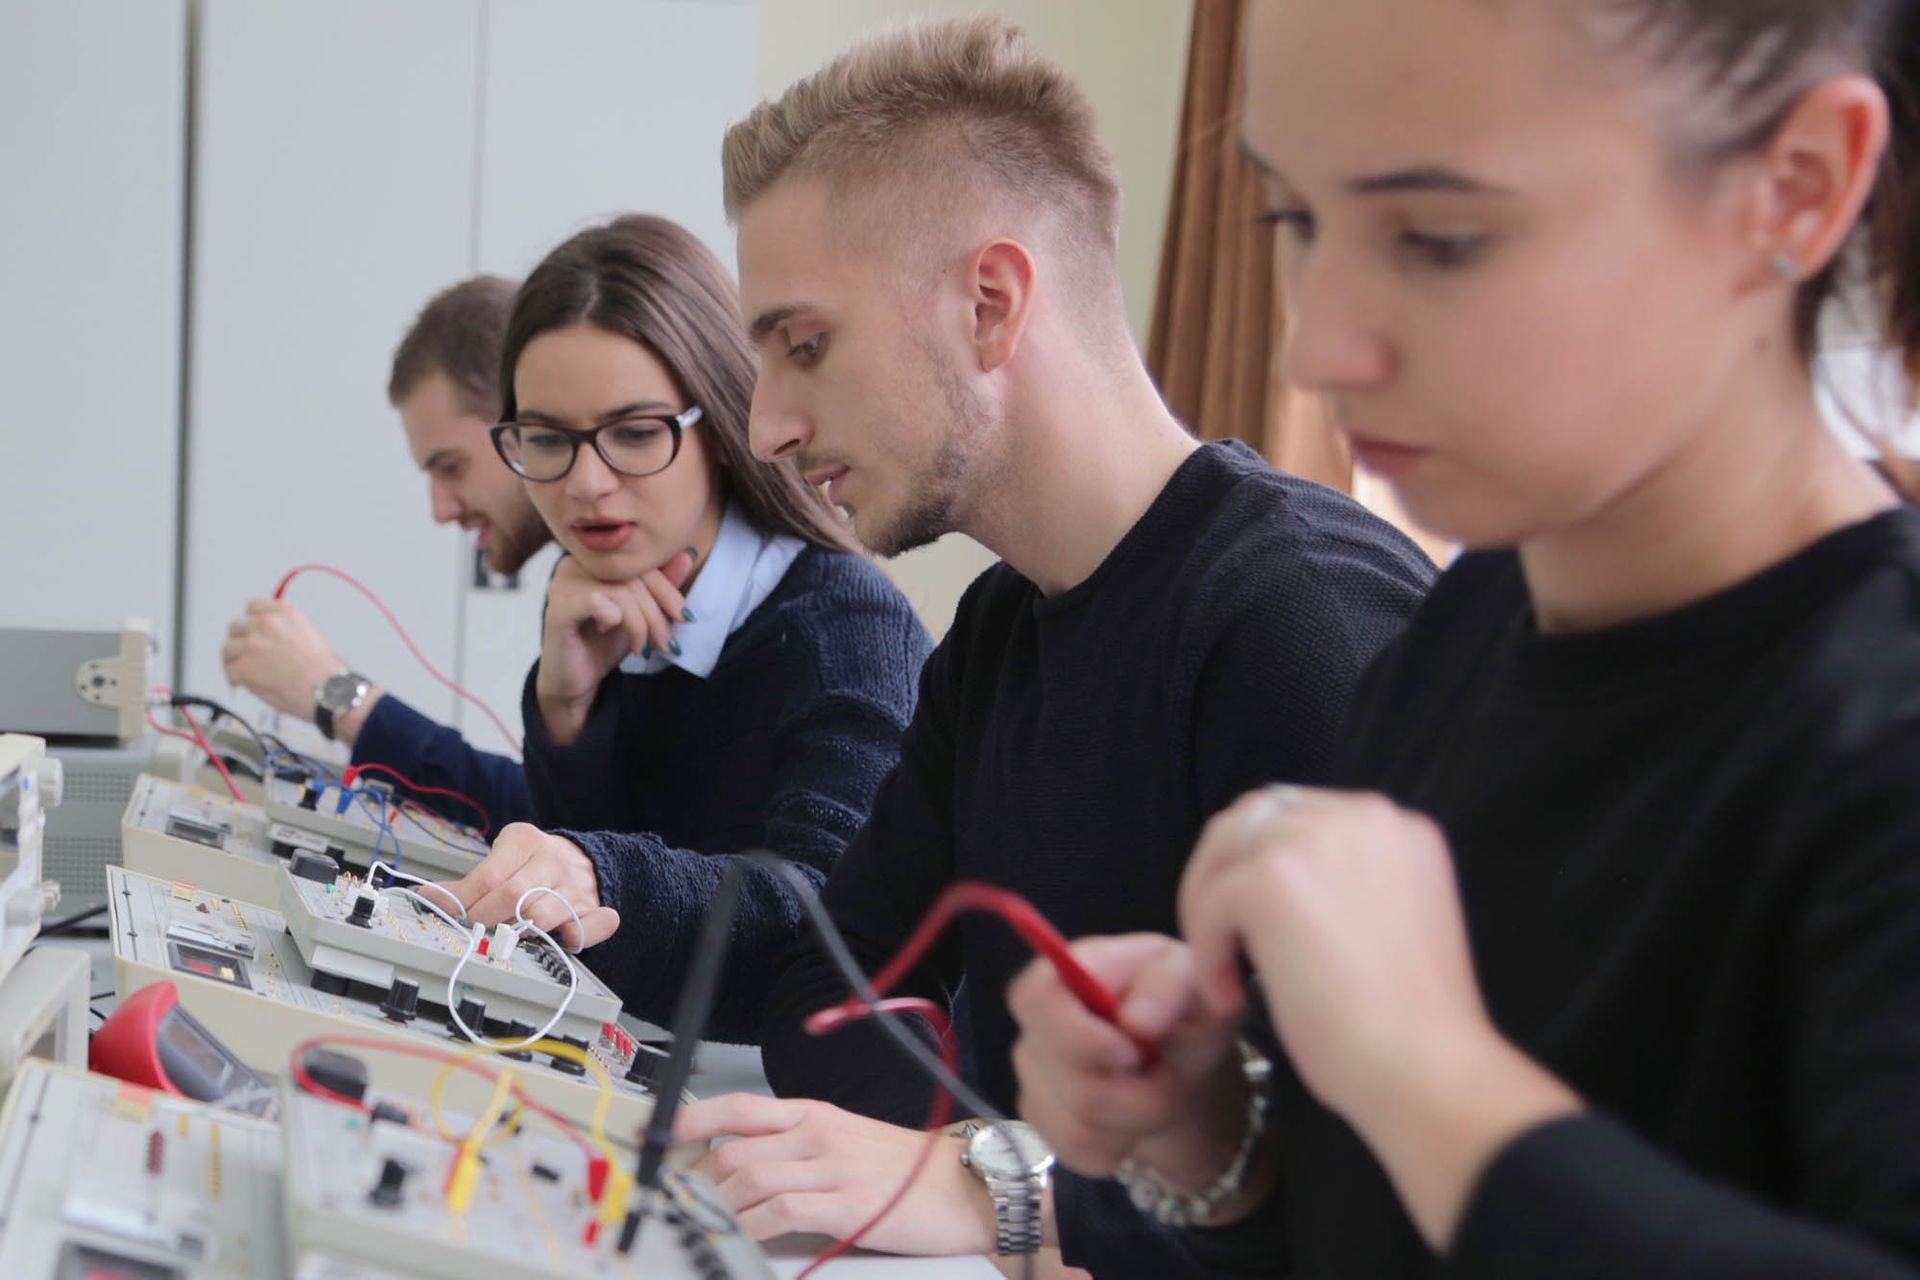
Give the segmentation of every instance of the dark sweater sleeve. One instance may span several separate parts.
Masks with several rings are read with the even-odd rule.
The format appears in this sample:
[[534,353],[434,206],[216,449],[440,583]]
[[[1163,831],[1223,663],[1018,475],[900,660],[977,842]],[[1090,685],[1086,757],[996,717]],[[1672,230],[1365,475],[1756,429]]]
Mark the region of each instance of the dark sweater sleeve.
[[[954,715],[958,635],[970,610],[964,598],[954,627],[924,665],[914,716],[901,740],[899,762],[881,788],[865,826],[826,879],[821,897],[864,972],[878,971],[953,878]],[[807,1015],[846,998],[848,985],[817,940],[808,933],[780,959],[761,1031],[763,1066],[775,1094],[820,1099],[858,1113],[915,1128],[925,1123],[932,1094],[922,1075],[878,1029],[863,1020],[816,1039],[801,1026]],[[947,1008],[962,973],[958,941],[951,933],[892,994],[924,996]]]
[[[458,731],[429,719],[388,692],[372,706],[355,741],[351,759],[354,764],[382,763],[423,785],[451,789],[471,797],[485,807],[495,833],[507,823],[532,820],[534,808],[523,766],[512,758],[475,749]],[[450,820],[467,825],[477,825],[473,809],[453,800],[422,794],[419,803]]]
[[[876,695],[874,682],[859,662],[915,664],[926,651],[926,633],[902,599],[897,606],[838,616],[809,641],[819,649],[809,667],[821,674],[812,689],[792,699],[772,727],[775,763],[766,806],[766,850],[799,866],[817,887],[855,834],[895,758],[909,708]],[[614,938],[582,954],[583,958],[637,1016],[663,1025],[670,1022],[709,903],[733,856],[674,847],[655,834],[561,829],[558,833],[578,843],[595,863],[602,901],[620,911],[624,924]],[[805,911],[784,879],[766,868],[747,867],[732,927],[729,957],[708,1026],[709,1039],[749,1044],[758,1032],[776,962],[805,929]],[[594,723],[564,753],[585,768],[619,769],[616,752],[594,749],[613,729]],[[874,621],[883,624],[894,653],[853,652],[845,638],[856,635],[871,645]],[[577,776],[568,793],[580,790]]]

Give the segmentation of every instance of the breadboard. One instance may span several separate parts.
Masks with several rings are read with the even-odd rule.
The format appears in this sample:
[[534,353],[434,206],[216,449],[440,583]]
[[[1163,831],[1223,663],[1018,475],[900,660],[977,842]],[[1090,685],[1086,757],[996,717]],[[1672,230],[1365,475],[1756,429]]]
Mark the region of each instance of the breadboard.
[[0,1275],[9,1277],[124,1276],[137,1280],[268,1280],[285,1274],[282,1243],[281,1145],[274,1125],[35,1059],[25,1064],[0,1115]]
[[[398,1044],[459,1051],[466,1045],[451,1036],[443,1003],[444,987],[422,987],[418,1016],[406,1023],[391,1021],[380,1009],[386,992],[356,986],[335,994],[315,989],[311,970],[278,912],[187,885],[166,882],[109,867],[110,927],[117,990],[121,999],[154,982],[173,980],[183,1005],[254,1070],[274,1078],[284,1075],[292,1052],[303,1040],[322,1035],[380,1038]],[[650,1115],[652,1095],[643,1085],[624,1079],[635,1053],[652,1053],[601,1027],[586,1038],[590,1053],[612,1078],[614,1096],[607,1130],[619,1140],[630,1141]],[[597,1100],[597,1087],[544,1054],[515,1064],[527,1089],[567,1117],[584,1122]],[[398,1054],[382,1068],[395,1086],[424,1093],[430,1086],[438,1065]]]
[[342,809],[342,789],[337,783],[321,783],[312,808],[301,806],[310,789],[304,781],[272,776],[265,785],[264,811],[273,820],[322,836],[346,849],[349,864],[366,868],[376,855],[392,865],[397,842],[401,868],[431,878],[460,878],[489,852],[489,844],[476,829],[424,812],[408,811],[401,813],[372,801],[348,800]]
[[[617,1252],[618,1226],[604,1226],[587,1192],[586,1158],[581,1148],[536,1120],[485,1152],[471,1202],[462,1212],[449,1206],[446,1190],[456,1151],[427,1114],[424,1099],[375,1087],[366,1101],[397,1107],[407,1122],[372,1122],[361,1112],[288,1087],[283,1088],[287,1215],[295,1254],[310,1247],[382,1262],[413,1275],[462,1280],[477,1276],[523,1280],[584,1280],[602,1277],[647,1277],[651,1280],[772,1280],[763,1255],[704,1181],[676,1169],[668,1172],[669,1193],[641,1230],[630,1255]],[[469,1076],[449,1103],[448,1126],[459,1135],[472,1123],[453,1108],[479,1108],[488,1086]],[[367,1059],[377,1086],[387,1065],[373,1053]],[[403,1174],[395,1186],[389,1162]]]
[[[341,836],[340,823],[323,814],[293,806],[273,805],[272,810],[189,784],[149,775],[137,781],[121,823],[124,866],[158,878],[183,880],[247,901],[273,905],[278,902],[279,870],[299,848],[364,871],[371,865],[372,844]],[[432,879],[457,879],[470,872],[487,850],[485,844],[441,823],[448,843],[399,838],[400,868]],[[382,839],[383,861],[394,865],[393,838]],[[371,823],[357,803],[350,812]],[[404,830],[411,818],[401,816],[397,830]]]
[[[281,911],[306,963],[316,972],[385,991],[399,977],[417,981],[423,997],[445,1001],[447,982],[469,947],[468,936],[432,911],[396,894],[382,897],[380,910],[364,925],[349,923],[359,882],[349,875],[327,885],[281,871]],[[488,1018],[500,1021],[517,1020],[535,1028],[543,1026],[567,994],[567,981],[556,957],[544,945],[530,939],[521,945],[495,948],[460,967],[460,994],[484,1001]],[[592,1040],[602,1026],[617,1019],[621,1003],[611,990],[575,959],[579,987],[554,1033]]]

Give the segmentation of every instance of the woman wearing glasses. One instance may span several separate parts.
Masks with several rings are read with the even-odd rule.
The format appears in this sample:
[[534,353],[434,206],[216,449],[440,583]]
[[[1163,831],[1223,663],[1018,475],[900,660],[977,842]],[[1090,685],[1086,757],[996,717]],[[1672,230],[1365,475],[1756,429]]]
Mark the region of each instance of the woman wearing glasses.
[[[790,466],[756,462],[746,443],[755,361],[739,322],[736,289],[719,261],[685,229],[658,217],[628,216],[577,235],[552,252],[523,284],[509,324],[502,365],[504,415],[493,441],[566,553],[549,586],[541,655],[525,686],[526,773],[543,830],[523,823],[503,830],[482,866],[451,887],[476,923],[511,919],[525,890],[540,885],[560,892],[580,915],[581,937],[564,907],[546,894],[527,902],[527,916],[571,945],[592,947],[586,961],[642,1018],[669,1019],[705,906],[732,853],[765,847],[823,876],[864,818],[877,785],[892,766],[931,640],[903,596],[858,552],[831,506]],[[749,875],[711,1035],[747,1040],[761,1013],[756,981],[802,926],[798,906],[772,876]]]

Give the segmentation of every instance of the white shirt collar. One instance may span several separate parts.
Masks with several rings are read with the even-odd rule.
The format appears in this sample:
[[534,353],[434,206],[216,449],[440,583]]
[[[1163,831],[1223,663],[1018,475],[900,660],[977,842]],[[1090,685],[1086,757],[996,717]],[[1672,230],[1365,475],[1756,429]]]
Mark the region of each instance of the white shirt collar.
[[685,599],[695,621],[675,620],[673,636],[682,649],[678,655],[657,650],[647,657],[631,653],[619,663],[622,672],[650,675],[674,665],[702,679],[710,676],[730,635],[768,598],[807,544],[789,534],[762,534],[732,502],[728,502],[713,549]]

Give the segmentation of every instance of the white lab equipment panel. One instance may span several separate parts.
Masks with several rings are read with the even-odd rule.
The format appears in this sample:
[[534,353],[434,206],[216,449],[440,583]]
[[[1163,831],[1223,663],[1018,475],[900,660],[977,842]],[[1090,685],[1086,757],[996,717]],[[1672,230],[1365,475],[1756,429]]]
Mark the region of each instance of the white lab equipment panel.
[[9,560],[0,600],[0,626],[117,628],[126,616],[148,617],[162,637],[171,636],[175,589],[186,49],[185,0],[91,0],[85,4],[8,0],[0,5],[0,250],[0,386],[5,386],[6,424],[0,431],[0,545]]
[[[481,8],[477,0],[202,0],[199,10],[189,421],[184,683],[193,689],[224,689],[218,654],[228,624],[252,597],[269,595],[287,567],[310,560],[325,561],[359,577],[389,603],[437,666],[454,676],[456,595],[463,558],[454,532],[431,525],[425,487],[385,393],[393,349],[427,297],[471,272]],[[337,581],[306,576],[287,595],[316,620],[344,660],[432,716],[450,717],[454,698],[428,677],[372,606]]]

